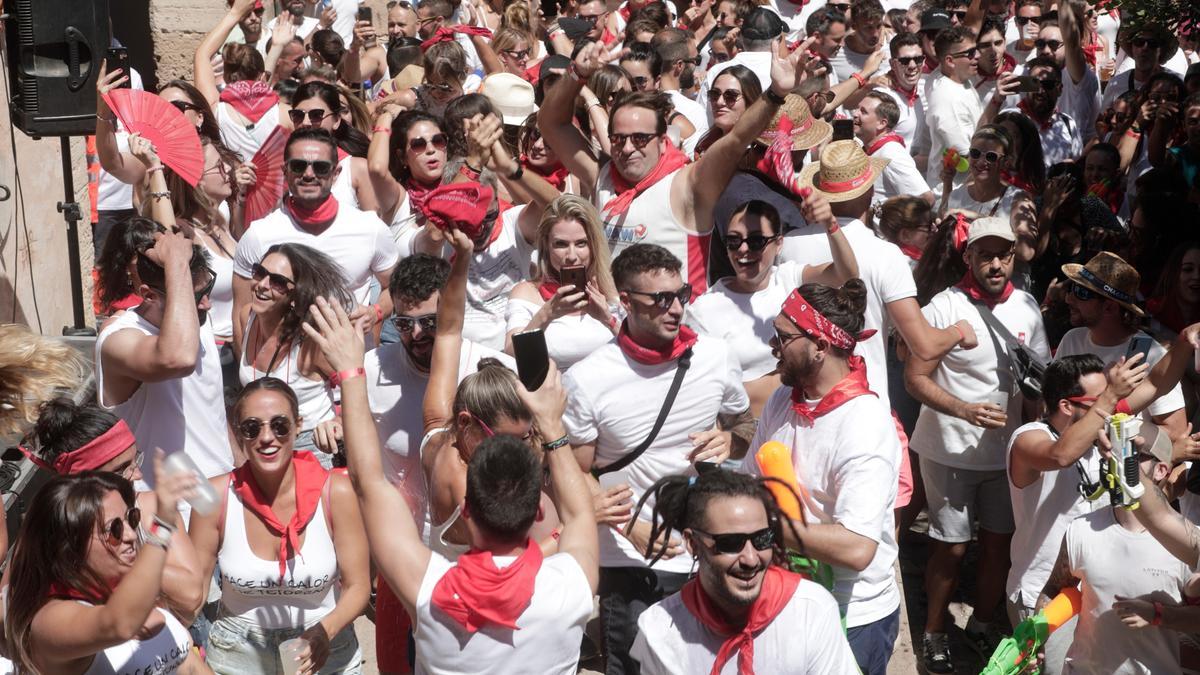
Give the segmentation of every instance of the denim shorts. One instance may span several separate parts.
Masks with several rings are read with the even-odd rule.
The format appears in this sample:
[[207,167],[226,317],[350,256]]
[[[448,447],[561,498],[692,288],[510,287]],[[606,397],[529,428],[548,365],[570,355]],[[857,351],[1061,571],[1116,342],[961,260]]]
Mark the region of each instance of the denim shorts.
[[862,675],[886,675],[899,630],[899,607],[893,613],[879,620],[860,626],[849,628],[847,632],[847,638]]
[[[206,652],[206,662],[217,675],[284,675],[279,652],[280,643],[300,636],[306,628],[300,627],[265,629],[245,619],[224,615],[218,617],[211,627]],[[330,654],[325,664],[318,672],[322,675],[331,675],[342,673],[349,675],[361,675],[363,659],[352,625],[348,626],[330,640]]]

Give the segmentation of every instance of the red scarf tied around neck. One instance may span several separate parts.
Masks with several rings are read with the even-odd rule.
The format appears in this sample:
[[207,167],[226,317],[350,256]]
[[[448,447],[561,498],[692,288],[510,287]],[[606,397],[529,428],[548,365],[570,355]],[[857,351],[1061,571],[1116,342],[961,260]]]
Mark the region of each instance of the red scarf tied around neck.
[[792,410],[811,425],[818,418],[831,412],[845,403],[860,396],[869,395],[878,396],[869,387],[864,359],[859,356],[849,356],[848,363],[850,370],[849,374],[830,389],[815,406],[810,405],[799,387],[793,388],[791,394]]
[[228,85],[220,92],[219,100],[228,104],[248,119],[252,124],[258,122],[262,116],[279,102],[279,97],[267,82],[243,80]]
[[721,611],[706,594],[698,579],[694,578],[685,584],[680,596],[687,610],[705,627],[725,639],[716,656],[709,675],[719,675],[725,664],[737,653],[738,675],[754,675],[754,636],[763,630],[776,618],[792,599],[801,580],[801,576],[774,566],[769,566],[765,572],[760,594],[751,606],[746,622],[740,625],[729,622]]
[[315,208],[311,209],[299,206],[295,201],[294,197],[289,196],[286,201],[288,209],[295,221],[302,225],[311,227],[325,224],[334,220],[338,212],[338,202],[331,193],[324,202]]
[[610,161],[609,170],[614,189],[618,194],[607,202],[601,210],[605,213],[612,216],[617,216],[626,212],[637,197],[659,181],[687,164],[687,156],[671,143],[667,143],[665,150],[652,170],[633,186],[619,174],[614,163]]
[[685,325],[680,325],[679,332],[671,346],[667,349],[663,350],[652,349],[638,344],[628,331],[628,321],[622,324],[618,334],[618,346],[625,355],[637,362],[646,365],[657,365],[678,359],[685,351],[693,346],[697,340],[697,333]]
[[562,192],[567,178],[570,174],[568,169],[559,162],[548,172],[533,166],[526,155],[521,155],[520,160],[523,168],[533,172],[540,176],[558,191]]
[[476,35],[488,38],[492,37],[491,31],[484,27],[478,27],[459,24],[449,27],[444,26],[440,28],[428,39],[422,42],[419,49],[424,52],[434,45],[443,42],[447,42],[454,41],[456,32],[469,35]]
[[496,565],[491,552],[472,550],[461,556],[457,561],[436,584],[431,599],[432,604],[452,618],[470,634],[490,624],[513,630],[518,629],[516,621],[531,603],[536,577],[544,559],[539,546],[530,539],[525,550],[513,563],[500,570]]
[[972,272],[968,270],[956,286],[970,297],[973,301],[985,304],[992,310],[997,304],[1005,302],[1012,294],[1014,287],[1011,280],[1007,281],[1005,287],[998,296],[992,296],[979,285],[978,281]]
[[893,133],[889,133],[875,139],[872,143],[866,150],[866,154],[872,155],[889,142],[897,142],[903,147],[905,146],[904,139],[900,135]]
[[279,520],[272,510],[270,500],[264,495],[253,474],[250,462],[244,463],[232,472],[232,486],[235,494],[241,499],[243,506],[258,516],[272,534],[280,537],[278,560],[281,581],[285,578],[288,560],[300,552],[299,535],[315,515],[328,474],[311,452],[295,451],[293,457],[295,492],[295,511],[291,519],[286,525]]

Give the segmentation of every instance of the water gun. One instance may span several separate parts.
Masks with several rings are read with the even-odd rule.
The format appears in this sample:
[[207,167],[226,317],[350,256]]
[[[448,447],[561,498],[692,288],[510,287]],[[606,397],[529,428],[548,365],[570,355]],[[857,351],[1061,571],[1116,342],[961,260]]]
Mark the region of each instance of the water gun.
[[1037,654],[1050,635],[1079,612],[1082,604],[1079,588],[1072,587],[1064,589],[1041,611],[1017,625],[1012,636],[1002,641],[998,646],[980,675],[1015,675],[1027,673],[1035,675],[1040,672],[1037,667]]
[[1106,484],[1113,505],[1132,510],[1137,508],[1144,491],[1140,481],[1140,469],[1136,450],[1131,440],[1140,433],[1142,422],[1141,418],[1124,413],[1114,413],[1106,423],[1107,432],[1112,446],[1112,455],[1103,462],[1102,479]]
[[790,449],[778,441],[769,441],[761,446],[754,457],[761,474],[766,477],[775,478],[783,484],[772,481],[766,483],[783,514],[791,520],[800,520],[803,516],[803,508],[796,496],[799,492],[799,483],[795,472]]
[[952,168],[959,173],[966,173],[969,169],[969,163],[967,158],[959,154],[955,148],[951,147],[944,150],[942,160],[944,168]]

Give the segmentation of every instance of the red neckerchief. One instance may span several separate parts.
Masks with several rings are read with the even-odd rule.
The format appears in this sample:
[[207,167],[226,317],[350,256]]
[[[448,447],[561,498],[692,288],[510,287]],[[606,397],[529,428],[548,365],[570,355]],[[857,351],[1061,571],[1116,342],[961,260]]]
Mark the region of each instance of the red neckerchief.
[[1083,51],[1088,65],[1094,68],[1096,65],[1096,55],[1101,46],[1098,42],[1092,42],[1082,46]]
[[623,19],[627,23],[630,19],[632,14],[632,10],[630,7],[628,2],[627,2],[618,9],[618,13]]
[[340,147],[336,147],[337,155],[337,161],[339,164],[348,157],[350,156],[349,153],[344,150]]
[[279,521],[271,508],[271,504],[258,486],[249,462],[244,463],[232,472],[232,488],[241,500],[244,507],[256,514],[272,534],[280,537],[278,561],[281,582],[285,577],[287,560],[300,553],[299,535],[315,515],[328,474],[311,452],[294,451],[292,463],[294,470],[295,494],[295,511],[289,523],[285,525]]
[[241,80],[227,85],[220,93],[219,100],[228,104],[253,123],[257,123],[263,115],[279,102],[279,97],[266,82],[259,81]]
[[94,589],[88,592],[83,592],[75,589],[64,583],[52,581],[48,589],[47,598],[58,599],[78,600],[94,604],[103,604],[111,593],[111,588],[106,590]]
[[924,250],[907,244],[900,244],[899,247],[902,253],[903,253],[912,260],[920,261]]
[[1124,200],[1124,191],[1119,189],[1112,185],[1106,180],[1102,180],[1089,186],[1087,194],[1095,197],[1105,203],[1114,214],[1118,213]]
[[929,74],[935,72],[938,68],[938,62],[935,60],[930,60],[927,56],[922,67],[922,74]]
[[438,187],[438,183],[428,186],[411,177],[401,181],[401,182],[407,193],[410,201],[410,211],[414,214],[423,214],[424,210],[424,206],[429,194],[434,188]]
[[870,390],[866,374],[866,365],[862,357],[853,355],[848,358],[849,374],[830,389],[814,407],[809,405],[799,387],[794,387],[791,394],[792,410],[811,425],[818,418],[831,412],[845,403],[860,396],[869,395],[879,396]]
[[1005,51],[1003,56],[1001,66],[995,75],[988,75],[980,72],[980,80],[975,86],[976,90],[991,81],[996,81],[1002,76],[1012,72],[1016,66],[1016,59]]
[[522,72],[521,77],[536,87],[540,77],[541,59],[536,63],[529,66]]
[[338,211],[338,202],[331,193],[324,202],[314,209],[308,209],[300,206],[295,203],[294,197],[288,196],[286,200],[288,210],[295,221],[304,226],[312,227],[329,223],[336,218]]
[[538,292],[544,301],[549,301],[554,296],[561,285],[558,281],[543,280],[538,287]]
[[530,539],[525,550],[513,563],[502,569],[497,568],[491,552],[474,550],[462,555],[436,584],[432,594],[431,603],[449,616],[470,634],[491,623],[512,630],[518,629],[516,621],[529,606],[534,592],[536,576],[543,562],[543,555],[539,546]]
[[1005,302],[1012,294],[1014,287],[1010,279],[1006,284],[1004,288],[998,296],[992,296],[979,286],[978,281],[969,269],[955,286],[971,297],[973,301],[986,304],[990,309],[994,309],[996,305]]
[[890,133],[876,139],[872,143],[866,150],[866,155],[872,155],[888,142],[898,142],[903,148],[905,144],[903,138],[899,135],[894,133]]
[[1038,190],[1036,190],[1032,183],[1020,175],[1016,173],[1011,172],[1006,169],[1001,169],[1001,177],[1002,181],[1012,186],[1025,191],[1033,195],[1038,194]]
[[1048,130],[1052,125],[1058,112],[1058,107],[1053,110],[1045,121],[1040,120],[1029,107],[1025,100],[1022,99],[1018,101],[1018,107],[1025,115],[1038,124],[1040,131],[1044,132]]
[[548,172],[533,166],[526,155],[521,155],[520,161],[524,169],[529,170],[540,176],[559,192],[563,191],[566,179],[570,174],[569,170],[559,162]]
[[422,42],[419,49],[424,52],[434,45],[443,42],[455,41],[455,34],[457,33],[482,36],[488,38],[492,38],[492,32],[486,28],[460,24],[448,27],[442,26],[428,39]]
[[919,97],[919,93],[915,84],[909,91],[901,88],[893,75],[892,80],[892,90],[902,95],[905,99],[909,108],[912,108],[915,104]]
[[738,675],[754,675],[754,637],[768,626],[782,611],[794,596],[802,577],[773,565],[766,569],[759,595],[751,605],[747,619],[744,624],[733,624],[726,619],[723,612],[710,599],[697,578],[693,578],[682,587],[681,598],[686,608],[705,628],[726,639],[721,645],[709,675],[719,675],[726,663],[737,653],[738,663]]
[[601,41],[605,46],[609,46],[618,41],[618,37],[614,34],[606,27],[601,37]]
[[679,332],[671,346],[666,350],[659,350],[648,348],[636,343],[628,331],[628,322],[623,322],[618,334],[618,345],[623,353],[630,358],[644,365],[658,365],[678,359],[685,351],[693,346],[697,340],[697,333],[685,325],[680,325]]
[[675,147],[673,143],[668,143],[660,158],[652,170],[635,185],[630,185],[620,174],[617,170],[614,162],[610,160],[609,170],[614,189],[618,194],[610,200],[600,210],[612,216],[616,216],[626,212],[637,197],[660,180],[687,164],[687,158],[685,154]]

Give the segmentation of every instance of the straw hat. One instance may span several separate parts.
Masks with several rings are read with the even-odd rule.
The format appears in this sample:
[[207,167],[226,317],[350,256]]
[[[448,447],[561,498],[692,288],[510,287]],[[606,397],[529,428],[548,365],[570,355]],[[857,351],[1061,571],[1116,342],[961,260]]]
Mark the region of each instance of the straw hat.
[[816,146],[828,139],[832,134],[832,126],[822,119],[813,117],[810,109],[803,97],[797,94],[788,94],[769,125],[758,138],[758,142],[769,146],[773,141],[782,116],[786,115],[792,123],[793,150],[806,150]]
[[424,70],[422,66],[414,64],[410,64],[401,70],[392,80],[392,85],[395,91],[403,91],[420,85],[424,78]]
[[524,79],[511,73],[502,72],[488,75],[483,81],[478,92],[487,98],[497,113],[502,117],[504,124],[520,126],[533,113],[537,111],[534,86]]
[[1139,316],[1145,316],[1144,311],[1136,305],[1140,279],[1138,271],[1118,256],[1109,252],[1100,252],[1084,265],[1072,263],[1062,265],[1061,270],[1071,281],[1119,304]]
[[849,201],[873,189],[873,185],[890,160],[882,158],[869,157],[858,143],[852,139],[829,143],[823,150],[819,161],[806,164],[800,172],[799,185],[811,188],[831,203]]

